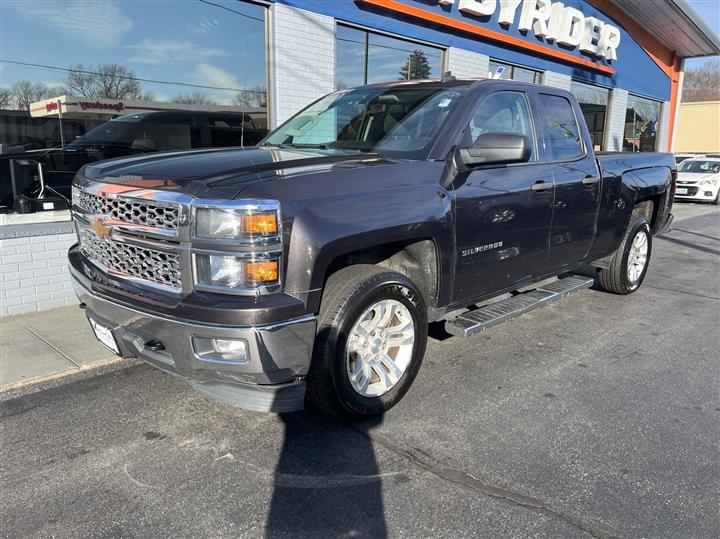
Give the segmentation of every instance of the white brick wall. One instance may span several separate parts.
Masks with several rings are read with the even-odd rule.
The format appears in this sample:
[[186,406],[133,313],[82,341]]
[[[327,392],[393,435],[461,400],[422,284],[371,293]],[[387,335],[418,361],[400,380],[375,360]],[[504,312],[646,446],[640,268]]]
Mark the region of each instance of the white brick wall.
[[549,71],[544,71],[542,78],[542,84],[570,91],[571,87],[571,76]]
[[271,32],[274,45],[271,60],[270,77],[272,114],[271,121],[274,128],[313,101],[335,90],[335,20],[330,17],[276,3],[271,6]]
[[658,142],[656,151],[663,152],[667,152],[669,140],[668,138],[670,122],[670,115],[671,105],[669,101],[665,101],[662,106],[661,115],[658,130]]
[[623,151],[623,146],[626,113],[628,100],[628,91],[622,89],[616,88],[612,90],[611,89],[606,121],[606,130],[603,150],[608,151]]
[[488,77],[490,56],[452,47],[447,50],[447,69],[451,71],[453,75],[459,78],[467,78]]
[[0,316],[5,316],[49,309],[78,302],[72,289],[68,271],[67,252],[69,248],[75,241],[75,234],[55,234],[7,239],[0,239]]

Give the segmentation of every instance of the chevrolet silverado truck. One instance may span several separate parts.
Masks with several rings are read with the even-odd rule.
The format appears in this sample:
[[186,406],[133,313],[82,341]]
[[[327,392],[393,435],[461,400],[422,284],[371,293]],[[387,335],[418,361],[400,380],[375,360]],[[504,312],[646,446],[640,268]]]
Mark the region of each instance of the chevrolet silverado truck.
[[429,322],[444,322],[447,333],[465,337],[591,285],[615,294],[629,294],[639,289],[648,269],[653,236],[669,229],[677,166],[671,153],[595,154],[581,110],[568,91],[503,80],[459,80],[447,75],[442,80],[387,83],[334,92],[313,103],[250,149],[207,149],[121,158],[84,166],[73,181],[72,209],[79,242],[68,251],[73,285],[98,339],[121,356],[136,357],[181,377],[203,394],[247,409],[284,412],[301,409],[306,400],[334,414],[351,418],[382,414],[398,402],[414,382],[425,353]]

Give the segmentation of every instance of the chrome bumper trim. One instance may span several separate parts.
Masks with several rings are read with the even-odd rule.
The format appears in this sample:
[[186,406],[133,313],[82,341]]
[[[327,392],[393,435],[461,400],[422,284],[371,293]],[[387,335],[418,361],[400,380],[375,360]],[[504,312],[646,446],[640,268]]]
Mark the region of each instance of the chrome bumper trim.
[[[184,378],[197,390],[210,397],[250,410],[283,412],[303,409],[305,384],[304,378],[309,369],[316,330],[315,316],[308,316],[271,325],[254,327],[229,327],[198,324],[188,320],[170,319],[143,312],[100,298],[82,284],[78,277],[71,274],[72,284],[89,317],[111,328],[123,356],[139,358],[163,370]],[[248,361],[219,363],[204,361],[195,355],[192,346],[192,336],[213,338],[244,339],[248,345]],[[162,343],[162,348],[157,348],[156,343]]]

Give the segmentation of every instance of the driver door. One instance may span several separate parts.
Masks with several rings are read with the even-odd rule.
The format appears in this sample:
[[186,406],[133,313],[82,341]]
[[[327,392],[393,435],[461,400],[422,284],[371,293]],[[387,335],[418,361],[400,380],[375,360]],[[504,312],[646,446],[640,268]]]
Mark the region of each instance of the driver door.
[[456,271],[452,303],[463,303],[530,280],[546,271],[553,206],[554,189],[553,176],[550,166],[538,161],[537,140],[533,124],[531,103],[526,91],[496,91],[482,100],[475,110],[463,140],[467,147],[472,146],[481,134],[516,134],[526,136],[532,146],[530,160],[524,163],[506,164],[500,163],[474,167],[458,175],[454,192],[456,212]]

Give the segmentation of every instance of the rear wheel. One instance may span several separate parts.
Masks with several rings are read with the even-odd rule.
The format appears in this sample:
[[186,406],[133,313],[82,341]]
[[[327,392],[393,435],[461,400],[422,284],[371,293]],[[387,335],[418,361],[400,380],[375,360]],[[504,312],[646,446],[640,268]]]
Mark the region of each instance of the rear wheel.
[[358,265],[342,269],[329,278],[324,291],[318,322],[318,330],[312,363],[308,377],[308,401],[333,415],[361,417],[381,414],[393,407],[405,394],[416,377],[424,355],[427,338],[426,308],[421,296],[413,284],[401,274],[371,265]]
[[647,272],[652,249],[652,235],[649,223],[645,217],[635,216],[620,246],[611,258],[609,268],[598,271],[597,283],[600,288],[605,291],[623,295],[629,294],[637,290],[641,285]]

